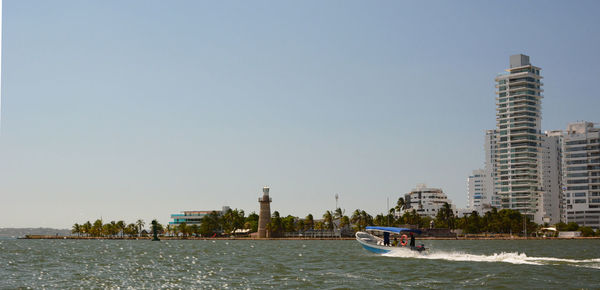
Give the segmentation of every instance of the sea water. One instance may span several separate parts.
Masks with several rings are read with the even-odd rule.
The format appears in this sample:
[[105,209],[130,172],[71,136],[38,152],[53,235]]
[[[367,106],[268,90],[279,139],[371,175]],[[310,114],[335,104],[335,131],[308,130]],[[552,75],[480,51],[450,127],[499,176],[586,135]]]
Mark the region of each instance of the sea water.
[[246,240],[193,240],[152,242],[144,240],[0,240],[0,288],[30,287],[35,288],[162,288],[396,288],[400,287],[461,288],[505,287],[510,288],[600,288],[600,240],[454,241],[422,241],[431,250],[424,254],[404,250],[382,255],[373,254],[365,250],[355,241],[321,241],[299,240],[266,241]]

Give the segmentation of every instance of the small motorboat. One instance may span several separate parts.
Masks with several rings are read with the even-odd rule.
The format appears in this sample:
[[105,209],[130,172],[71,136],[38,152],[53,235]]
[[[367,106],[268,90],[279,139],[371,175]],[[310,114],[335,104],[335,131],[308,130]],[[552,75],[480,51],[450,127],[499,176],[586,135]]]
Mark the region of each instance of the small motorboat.
[[[399,249],[406,249],[419,252],[427,250],[422,243],[421,245],[410,246],[410,234],[421,234],[420,230],[406,228],[390,227],[367,226],[364,232],[360,231],[356,233],[356,240],[367,250],[379,254],[389,253],[390,252]],[[391,235],[396,235],[400,237],[397,245],[392,245],[390,238]],[[383,238],[379,237],[368,232],[378,232],[383,234]]]

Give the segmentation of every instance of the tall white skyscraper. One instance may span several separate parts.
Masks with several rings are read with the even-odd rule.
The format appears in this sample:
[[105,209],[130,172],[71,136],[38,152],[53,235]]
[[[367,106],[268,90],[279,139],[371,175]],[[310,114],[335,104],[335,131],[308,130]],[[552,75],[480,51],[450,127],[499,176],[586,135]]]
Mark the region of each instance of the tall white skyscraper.
[[559,222],[561,217],[560,210],[562,170],[562,138],[563,132],[559,130],[547,131],[542,138],[542,149],[541,178],[543,192],[538,207],[538,214],[535,220],[538,223],[544,223],[555,224]]
[[563,138],[563,176],[562,180],[563,184],[563,211],[564,215],[563,220],[567,222],[575,222],[581,226],[588,226],[596,229],[600,229],[600,128],[594,127],[594,124],[590,122],[579,122],[569,124]]
[[496,188],[497,188],[496,183],[498,182],[496,179],[496,173],[497,165],[496,161],[497,143],[497,130],[487,130],[485,135],[484,146],[485,157],[484,176],[484,180],[485,194],[488,198],[486,202],[491,206],[498,208],[502,207],[501,206],[500,201]]
[[541,143],[541,113],[542,85],[539,67],[533,66],[526,55],[519,54],[510,56],[510,68],[495,78],[497,91],[497,129],[498,133],[496,158],[497,166],[498,191],[501,207],[516,210],[533,218],[538,210],[538,205],[541,189],[539,169],[541,165],[540,155]]

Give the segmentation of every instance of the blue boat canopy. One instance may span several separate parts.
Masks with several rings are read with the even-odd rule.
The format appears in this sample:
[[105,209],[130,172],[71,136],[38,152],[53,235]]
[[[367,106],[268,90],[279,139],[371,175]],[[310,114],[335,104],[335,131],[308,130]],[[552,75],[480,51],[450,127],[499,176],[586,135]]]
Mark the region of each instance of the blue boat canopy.
[[385,232],[396,233],[400,234],[402,232],[411,232],[419,234],[423,233],[419,230],[407,228],[389,227],[372,226],[368,226],[367,225],[366,230],[380,231]]

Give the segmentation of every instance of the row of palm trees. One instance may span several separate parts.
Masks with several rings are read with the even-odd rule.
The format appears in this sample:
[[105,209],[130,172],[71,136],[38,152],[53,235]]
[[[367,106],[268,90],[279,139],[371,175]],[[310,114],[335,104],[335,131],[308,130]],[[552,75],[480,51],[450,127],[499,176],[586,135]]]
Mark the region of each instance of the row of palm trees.
[[[144,230],[145,222],[140,219],[133,223],[128,224],[122,220],[105,223],[100,219],[98,219],[92,223],[88,221],[82,224],[75,223],[72,227],[71,232],[79,236],[96,237],[122,237],[126,236],[133,237],[147,234],[148,233]],[[159,228],[162,227],[159,223]]]
[[[158,234],[166,236],[179,236],[183,237],[196,236],[232,235],[241,229],[248,230],[244,232],[256,232],[258,228],[258,222],[259,216],[254,212],[246,217],[243,210],[235,209],[221,214],[213,212],[203,217],[200,224],[193,224],[181,223],[177,225],[170,224],[166,226],[157,223]],[[311,230],[321,230],[350,229],[353,224],[357,230],[362,229],[373,222],[373,217],[363,210],[357,209],[351,217],[346,216],[340,207],[333,211],[327,210],[322,216],[322,220],[315,220],[312,214],[308,214],[304,219],[289,215],[285,217],[281,217],[278,211],[274,212],[270,222],[267,227],[274,237],[285,232],[301,232]],[[93,222],[88,221],[82,224],[75,223],[72,228],[72,233],[79,236],[90,237],[137,237],[149,234],[144,228],[145,222],[141,219],[129,224],[122,220],[104,223],[100,218]]]
[[[420,216],[415,211],[405,210],[406,204],[403,198],[399,198],[395,207],[385,214],[381,213],[374,217],[363,210],[357,209],[348,217],[341,208],[337,208],[333,211],[328,210],[322,215],[322,219],[316,220],[311,213],[302,219],[291,215],[282,217],[278,211],[274,212],[267,227],[273,237],[279,236],[286,232],[325,231],[340,229],[358,231],[364,230],[368,225],[387,226],[412,225],[422,228],[432,227],[454,229],[461,229],[466,233],[480,233],[484,232],[503,233],[517,233],[523,229],[524,217],[519,212],[506,209],[498,211],[494,209],[480,217],[476,212],[461,218],[456,218],[449,204],[445,203],[434,218]],[[160,235],[185,237],[196,236],[233,235],[243,228],[244,232],[257,232],[259,216],[254,212],[247,216],[243,210],[235,209],[221,214],[213,212],[203,217],[200,224],[189,224],[168,225],[164,228],[161,224],[157,224],[157,230]],[[80,236],[105,237],[134,237],[148,234],[144,229],[145,222],[140,219],[133,223],[128,224],[123,221],[113,221],[106,223],[99,219],[92,223],[88,221],[82,224],[73,224],[72,232]],[[528,233],[536,230],[537,225],[530,221],[526,221]],[[402,215],[396,214],[403,211]]]

